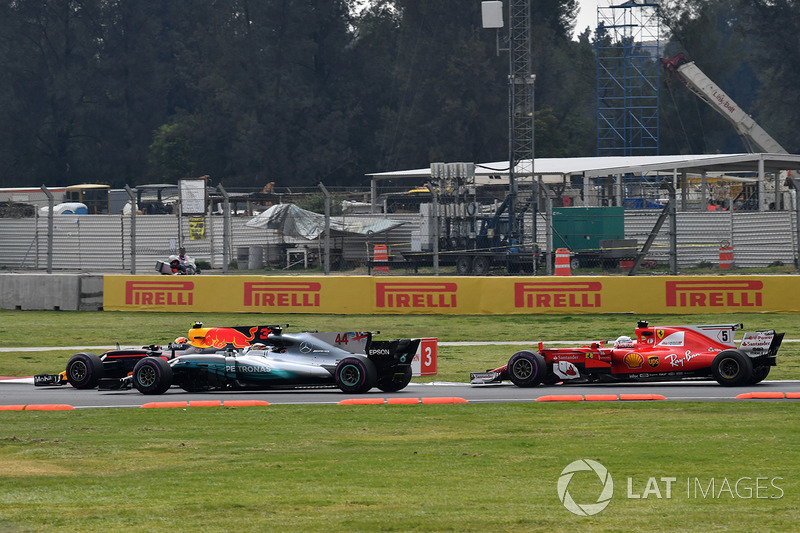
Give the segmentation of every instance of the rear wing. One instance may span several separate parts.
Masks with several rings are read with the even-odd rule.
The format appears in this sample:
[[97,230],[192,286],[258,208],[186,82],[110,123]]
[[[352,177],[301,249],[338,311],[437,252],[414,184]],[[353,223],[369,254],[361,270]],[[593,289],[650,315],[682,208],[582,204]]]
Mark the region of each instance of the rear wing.
[[744,334],[739,349],[752,358],[765,356],[770,357],[776,356],[785,334],[786,333],[777,333],[773,330],[768,330],[764,331],[758,331]]

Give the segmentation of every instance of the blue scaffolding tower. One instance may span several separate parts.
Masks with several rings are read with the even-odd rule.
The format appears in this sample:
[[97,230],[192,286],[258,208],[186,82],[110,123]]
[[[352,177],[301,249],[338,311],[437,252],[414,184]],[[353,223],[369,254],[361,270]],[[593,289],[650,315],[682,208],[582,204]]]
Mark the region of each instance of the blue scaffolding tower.
[[659,155],[659,118],[660,66],[659,61],[660,9],[658,3],[631,0],[619,5],[598,7],[598,17],[596,47],[597,59],[597,156],[622,156]]

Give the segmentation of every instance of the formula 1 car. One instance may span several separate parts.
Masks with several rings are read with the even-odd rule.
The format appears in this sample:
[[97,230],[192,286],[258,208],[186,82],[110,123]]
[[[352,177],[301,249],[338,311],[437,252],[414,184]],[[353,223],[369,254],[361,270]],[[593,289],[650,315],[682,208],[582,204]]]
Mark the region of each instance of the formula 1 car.
[[[259,326],[251,328],[232,327],[220,328],[206,328],[204,332],[209,333],[207,341],[203,343],[192,343],[186,338],[180,338],[163,348],[155,344],[136,349],[119,349],[106,351],[99,356],[90,352],[80,352],[71,357],[66,366],[66,370],[58,374],[39,374],[34,376],[34,386],[59,386],[69,384],[78,389],[117,389],[131,385],[124,380],[131,375],[137,363],[145,357],[158,357],[168,361],[178,355],[193,353],[216,353],[227,347],[244,348],[255,342],[264,342],[270,330],[270,326]],[[192,329],[203,327],[198,322]]]
[[[186,353],[170,358],[154,355],[143,358],[137,362],[129,379],[135,388],[144,394],[162,394],[174,384],[190,392],[226,389],[249,390],[325,386],[338,386],[342,391],[350,393],[364,393],[375,387],[385,392],[399,391],[407,386],[412,376],[411,364],[420,344],[420,339],[397,339],[389,341],[374,341],[372,332],[306,333],[288,334],[279,326],[249,328],[254,332],[259,329],[261,341],[240,350],[233,344],[215,353]],[[193,346],[201,348],[217,346],[222,328],[203,328],[199,325],[189,331],[189,340]]]
[[620,336],[610,347],[604,347],[602,340],[576,348],[545,348],[540,341],[537,351],[526,350],[515,353],[504,366],[486,372],[470,373],[471,384],[498,383],[506,379],[521,387],[530,387],[540,384],[634,381],[667,381],[687,379],[714,379],[722,386],[754,385],[766,378],[776,359],[784,334],[769,330],[744,333],[738,349],[734,340],[735,333],[743,324],[650,327],[646,321],[640,321],[635,331],[635,338]]

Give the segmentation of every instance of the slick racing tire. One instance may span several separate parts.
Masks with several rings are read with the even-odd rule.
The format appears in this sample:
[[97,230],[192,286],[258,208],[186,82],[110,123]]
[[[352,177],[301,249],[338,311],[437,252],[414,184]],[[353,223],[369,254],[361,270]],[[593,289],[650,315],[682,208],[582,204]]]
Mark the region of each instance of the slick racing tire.
[[132,375],[132,380],[135,387],[140,392],[144,394],[161,394],[167,391],[172,384],[173,376],[172,367],[163,359],[159,357],[146,357],[139,361],[135,366]]
[[751,385],[759,383],[765,379],[768,375],[771,369],[771,366],[757,366],[759,367],[754,367],[749,381],[747,383]]
[[521,351],[516,353],[510,358],[507,366],[507,370],[509,378],[514,384],[520,387],[530,387],[535,386],[542,382],[547,374],[547,368],[544,359],[540,354],[529,351]]
[[377,381],[377,388],[384,392],[396,392],[405,388],[410,382],[412,378],[412,371],[409,365],[402,374],[392,374]]
[[373,362],[364,357],[348,357],[341,360],[337,365],[334,374],[336,384],[343,392],[360,394],[367,392],[377,384],[377,371]]
[[718,354],[714,359],[711,366],[712,374],[714,378],[720,385],[727,386],[738,386],[748,384],[753,374],[753,369],[752,362],[749,357],[737,350],[724,350]]
[[103,363],[99,356],[92,353],[87,352],[75,354],[68,362],[66,368],[66,376],[69,383],[74,387],[78,389],[89,389],[97,387],[100,380],[103,376]]

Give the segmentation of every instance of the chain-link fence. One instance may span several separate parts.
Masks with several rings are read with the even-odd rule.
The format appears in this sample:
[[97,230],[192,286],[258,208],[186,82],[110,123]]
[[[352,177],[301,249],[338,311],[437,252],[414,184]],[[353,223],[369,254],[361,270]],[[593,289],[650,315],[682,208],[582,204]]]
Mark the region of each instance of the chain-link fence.
[[[182,245],[203,270],[226,273],[230,271],[305,270],[337,272],[370,271],[376,266],[390,274],[554,274],[553,261],[557,250],[569,250],[573,272],[595,274],[630,272],[634,264],[639,274],[663,273],[671,274],[695,268],[740,269],[780,266],[794,268],[798,258],[797,223],[799,215],[792,195],[791,208],[780,211],[692,210],[664,208],[631,209],[620,206],[565,206],[548,195],[545,187],[538,202],[521,204],[514,213],[520,222],[516,235],[508,233],[509,215],[503,211],[502,194],[477,203],[436,201],[429,189],[383,196],[383,202],[354,201],[352,196],[369,199],[369,193],[329,196],[328,233],[324,215],[316,214],[317,234],[311,239],[275,223],[255,227],[251,222],[275,204],[272,199],[258,202],[239,193],[222,193],[203,216],[131,213],[92,215],[49,215],[48,210],[17,210],[0,218],[0,268],[7,270],[79,271],[155,274],[158,261],[167,261]],[[317,191],[305,191],[306,204],[323,213],[326,196]],[[303,194],[284,195],[280,201],[304,203]],[[374,258],[375,246],[386,246],[386,255]]]

